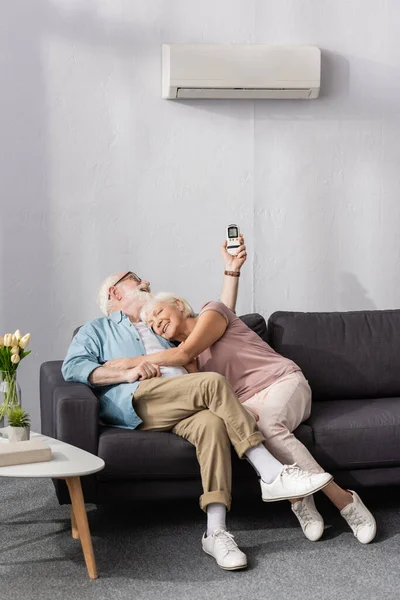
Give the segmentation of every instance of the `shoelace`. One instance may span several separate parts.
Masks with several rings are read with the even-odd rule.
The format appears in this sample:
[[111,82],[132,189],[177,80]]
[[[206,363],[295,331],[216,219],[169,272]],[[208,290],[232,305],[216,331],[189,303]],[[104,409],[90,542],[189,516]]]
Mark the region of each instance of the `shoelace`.
[[293,465],[284,465],[284,466],[281,472],[281,476],[284,475],[284,474],[293,479],[304,479],[310,477],[310,473],[301,469],[300,468],[295,462]]
[[300,508],[296,510],[296,513],[298,517],[304,521],[304,525],[306,526],[312,522],[314,521],[314,520],[307,506],[302,503],[301,504]]
[[362,525],[369,524],[369,523],[368,519],[364,516],[354,507],[352,507],[346,516],[346,518],[351,527],[357,528]]
[[234,540],[234,536],[228,532],[224,530],[218,530],[212,534],[216,539],[216,541],[222,544],[227,553],[231,551],[235,551],[239,548]]

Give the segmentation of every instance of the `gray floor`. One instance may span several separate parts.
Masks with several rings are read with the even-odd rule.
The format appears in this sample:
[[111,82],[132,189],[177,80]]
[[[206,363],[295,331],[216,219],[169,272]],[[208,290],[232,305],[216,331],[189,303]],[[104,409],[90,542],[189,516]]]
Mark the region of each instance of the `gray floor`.
[[379,524],[379,534],[375,542],[366,547],[359,544],[343,521],[319,494],[317,501],[326,519],[326,529],[323,541],[312,543],[305,539],[286,503],[270,505],[252,501],[249,509],[242,503],[231,512],[229,524],[241,547],[248,555],[249,567],[246,571],[226,572],[219,569],[211,558],[202,552],[200,542],[204,524],[203,516],[195,505],[174,508],[148,507],[135,513],[120,510],[116,513],[88,506],[89,519],[100,578],[94,581],[88,579],[79,542],[70,536],[69,509],[58,504],[50,481],[0,478],[0,576],[0,598],[5,600],[18,599],[117,599],[205,599],[282,599],[351,600],[355,599],[392,600],[400,598],[400,535],[399,490],[383,490],[366,496]]

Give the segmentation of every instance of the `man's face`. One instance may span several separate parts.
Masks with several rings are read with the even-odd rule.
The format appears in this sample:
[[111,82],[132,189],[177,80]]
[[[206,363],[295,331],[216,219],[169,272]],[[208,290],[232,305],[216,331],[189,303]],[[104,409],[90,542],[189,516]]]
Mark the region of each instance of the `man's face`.
[[150,291],[150,282],[142,279],[133,272],[122,272],[116,275],[116,282],[109,289],[110,300],[111,298],[113,300],[113,304],[117,310],[122,310],[127,314],[134,317],[146,300]]

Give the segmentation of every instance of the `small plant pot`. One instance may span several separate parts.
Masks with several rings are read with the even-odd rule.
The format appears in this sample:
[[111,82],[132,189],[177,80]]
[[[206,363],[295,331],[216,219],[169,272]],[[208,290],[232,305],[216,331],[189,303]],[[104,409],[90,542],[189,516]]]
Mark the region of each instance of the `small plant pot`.
[[14,427],[9,425],[8,428],[8,436],[9,442],[13,442],[26,441],[30,439],[30,427]]

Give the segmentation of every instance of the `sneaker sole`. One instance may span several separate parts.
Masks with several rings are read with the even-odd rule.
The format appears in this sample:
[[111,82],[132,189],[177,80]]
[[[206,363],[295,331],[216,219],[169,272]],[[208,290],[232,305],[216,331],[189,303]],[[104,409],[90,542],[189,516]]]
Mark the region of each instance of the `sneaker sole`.
[[315,542],[319,541],[323,536],[324,532],[324,526],[323,528],[319,536],[320,537],[312,538],[308,537],[308,536],[301,525],[300,521],[299,523],[305,538],[309,541],[314,543]]
[[365,541],[360,540],[354,533],[354,536],[358,541],[360,543],[364,545],[370,544],[374,539],[376,536],[377,531],[375,526],[375,529],[373,533],[373,536],[369,539]]
[[261,499],[265,502],[274,502],[293,499],[295,498],[304,497],[310,496],[326,487],[326,486],[334,480],[333,476],[332,475],[330,480],[319,487],[307,493],[303,493],[300,497],[298,494],[290,496],[279,497],[275,498],[269,498],[267,499],[263,498]]
[[207,554],[213,557],[216,561],[217,564],[221,569],[230,571],[244,569],[248,567],[247,563],[243,565],[232,567],[226,567],[221,565],[215,558],[214,555],[205,549],[203,547],[203,551]]

